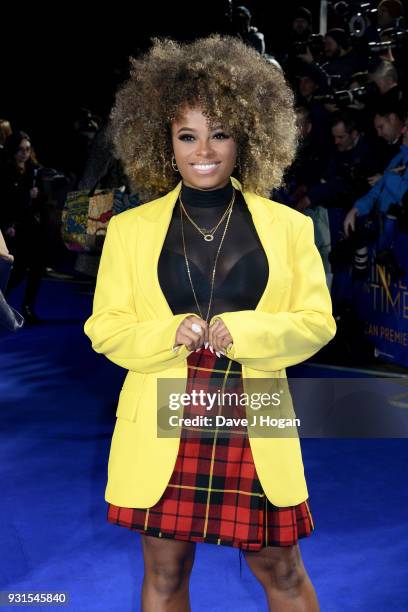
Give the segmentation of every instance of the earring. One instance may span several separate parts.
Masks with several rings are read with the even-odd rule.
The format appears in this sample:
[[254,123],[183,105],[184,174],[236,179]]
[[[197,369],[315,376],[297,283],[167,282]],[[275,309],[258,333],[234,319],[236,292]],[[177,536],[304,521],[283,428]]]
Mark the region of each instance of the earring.
[[171,159],[171,163],[172,167],[175,172],[179,172],[179,170],[176,164],[175,156],[173,155]]

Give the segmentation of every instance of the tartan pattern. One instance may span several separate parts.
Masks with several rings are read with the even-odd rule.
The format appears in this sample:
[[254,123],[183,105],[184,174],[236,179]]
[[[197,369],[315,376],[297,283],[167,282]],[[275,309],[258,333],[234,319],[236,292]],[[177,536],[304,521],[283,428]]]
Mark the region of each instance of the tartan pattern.
[[[182,428],[179,451],[171,478],[160,500],[152,507],[145,509],[119,507],[109,502],[107,516],[109,522],[152,536],[195,542],[204,542],[235,547],[245,550],[257,551],[266,546],[287,546],[296,544],[298,539],[309,536],[315,528],[307,499],[298,505],[283,508],[274,506],[266,497],[257,475],[246,428],[214,428],[210,437],[207,428],[205,436],[200,435],[200,428]],[[209,391],[214,384],[214,390],[219,389],[222,378],[224,391],[243,392],[241,365],[224,356],[218,357],[207,349],[203,349],[188,356],[188,378],[186,392],[203,389],[203,381]],[[183,417],[205,414],[205,406],[185,406]],[[239,406],[233,409],[240,413],[244,408]]]

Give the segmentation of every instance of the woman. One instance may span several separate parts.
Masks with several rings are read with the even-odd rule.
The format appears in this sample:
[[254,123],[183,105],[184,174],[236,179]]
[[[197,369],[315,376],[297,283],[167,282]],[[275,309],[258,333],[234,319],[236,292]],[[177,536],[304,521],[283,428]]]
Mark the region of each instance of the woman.
[[[163,422],[163,382],[171,394],[198,391],[201,376],[205,387],[239,389],[268,382],[282,384],[286,367],[308,359],[336,334],[322,262],[314,244],[312,221],[298,212],[264,198],[279,182],[294,153],[296,136],[292,94],[280,72],[256,52],[235,39],[213,36],[186,45],[156,40],[149,54],[134,60],[130,80],[119,90],[111,117],[113,141],[133,186],[147,200],[162,196],[110,220],[99,269],[92,315],[84,325],[94,349],[129,371],[120,395],[110,454],[106,494],[109,521],[141,532],[145,565],[142,593],[142,610],[189,610],[189,578],[193,563],[196,541],[233,546],[242,550],[249,565],[265,589],[270,610],[318,610],[315,592],[302,564],[297,540],[310,534],[313,528],[298,437],[250,435],[244,426],[225,434],[220,428],[179,428],[175,432]],[[183,416],[198,414],[200,408],[186,406]]]
[[32,148],[30,137],[24,132],[15,132],[7,138],[5,145],[5,161],[0,170],[0,227],[3,232],[7,245],[14,258],[14,265],[10,281],[9,288],[16,286],[27,277],[27,283],[23,300],[22,311],[27,322],[32,323],[38,322],[38,318],[35,312],[35,305],[44,268],[44,233],[41,221],[43,199],[39,188],[37,175],[41,167],[38,163]]

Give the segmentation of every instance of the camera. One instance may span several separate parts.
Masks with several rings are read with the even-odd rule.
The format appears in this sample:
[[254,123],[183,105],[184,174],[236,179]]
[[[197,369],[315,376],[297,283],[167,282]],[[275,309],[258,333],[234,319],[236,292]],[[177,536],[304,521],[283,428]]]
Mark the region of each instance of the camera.
[[324,95],[319,95],[313,96],[314,100],[322,102],[324,104],[329,103],[334,104],[339,107],[348,107],[358,103],[364,103],[378,94],[378,89],[375,83],[371,82],[364,86],[349,90],[334,90]]
[[342,1],[337,2],[331,2],[329,3],[332,7],[335,14],[343,20],[347,26],[349,32],[352,37],[359,38],[363,36],[370,24],[372,17],[377,13],[377,9],[373,4],[373,2],[356,2],[352,1],[348,2]]
[[295,55],[302,55],[306,54],[309,48],[310,52],[315,60],[324,55],[324,37],[320,34],[311,34],[307,40],[294,42],[293,46],[293,50]]
[[407,50],[408,42],[408,31],[403,28],[388,28],[382,31],[380,35],[386,35],[390,39],[386,41],[376,42],[369,42],[368,45],[370,56],[375,56],[381,53],[385,52],[389,49],[393,49],[405,51]]

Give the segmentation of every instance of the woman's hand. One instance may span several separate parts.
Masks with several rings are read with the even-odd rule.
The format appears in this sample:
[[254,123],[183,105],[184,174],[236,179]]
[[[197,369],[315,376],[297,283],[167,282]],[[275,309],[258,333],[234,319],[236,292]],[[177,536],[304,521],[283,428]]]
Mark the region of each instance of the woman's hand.
[[37,187],[33,187],[30,191],[30,195],[32,199],[36,199],[38,197],[39,193],[39,191]]
[[221,319],[217,319],[213,324],[209,326],[208,335],[208,341],[210,349],[220,353],[225,354],[226,349],[233,341],[229,331]]
[[[175,346],[183,344],[187,347],[189,351],[194,351],[201,347],[204,343],[208,326],[206,321],[197,316],[192,315],[185,318],[178,327],[176,334],[176,341]],[[201,331],[198,331],[199,327]]]

